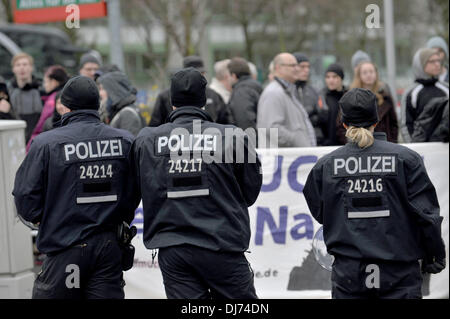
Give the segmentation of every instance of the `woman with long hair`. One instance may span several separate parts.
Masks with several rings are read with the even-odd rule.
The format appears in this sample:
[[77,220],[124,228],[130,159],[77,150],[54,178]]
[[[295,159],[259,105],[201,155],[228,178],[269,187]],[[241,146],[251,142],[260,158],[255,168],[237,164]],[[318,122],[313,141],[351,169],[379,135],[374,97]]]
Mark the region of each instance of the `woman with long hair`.
[[377,98],[378,106],[378,113],[380,121],[375,129],[376,132],[385,132],[387,136],[387,140],[390,142],[397,143],[398,139],[398,123],[393,100],[388,88],[384,83],[379,80],[379,74],[376,65],[368,60],[359,64],[356,68],[356,73],[350,88],[362,88],[367,89],[373,92]]

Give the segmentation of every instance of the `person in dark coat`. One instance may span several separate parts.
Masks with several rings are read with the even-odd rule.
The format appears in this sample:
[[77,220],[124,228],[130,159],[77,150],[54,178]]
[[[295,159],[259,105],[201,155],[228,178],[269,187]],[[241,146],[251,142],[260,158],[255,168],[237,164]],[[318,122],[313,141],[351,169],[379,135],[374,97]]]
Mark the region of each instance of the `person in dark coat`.
[[303,190],[303,194],[313,217],[323,226],[323,234],[328,253],[335,257],[332,269],[332,297],[338,299],[361,299],[370,298],[393,299],[417,299],[422,298],[421,286],[423,281],[422,272],[431,273],[440,273],[446,266],[446,251],[441,231],[442,218],[436,191],[426,171],[423,160],[418,153],[404,146],[386,141],[386,133],[373,131],[378,122],[377,97],[370,90],[355,88],[346,93],[339,102],[343,122],[349,142],[345,145],[319,159],[309,174]]
[[442,60],[437,49],[427,48],[422,48],[417,51],[413,58],[413,70],[415,78],[415,83],[409,88],[405,92],[402,98],[401,105],[401,133],[405,142],[411,142],[411,138],[414,133],[414,123],[423,111],[426,104],[432,99],[436,97],[449,97],[449,88],[447,83],[438,80],[441,70]]
[[131,133],[110,127],[101,122],[98,115],[99,97],[97,86],[93,80],[84,76],[78,76],[69,80],[62,90],[61,99],[63,111],[61,126],[40,134],[34,138],[29,151],[16,173],[13,192],[17,213],[24,221],[39,225],[36,248],[47,256],[43,263],[42,270],[35,279],[32,299],[124,299],[124,291],[123,270],[127,270],[124,266],[125,256],[118,231],[124,223],[130,224],[140,200],[140,195],[136,178],[132,171],[131,160],[131,149],[134,138]]
[[[144,246],[149,249],[159,249],[158,259],[163,278],[167,299],[256,299],[252,270],[244,254],[249,247],[250,229],[248,209],[257,199],[262,184],[261,165],[255,150],[255,141],[240,129],[233,126],[214,123],[211,117],[203,108],[207,100],[205,90],[207,82],[203,75],[191,66],[174,74],[171,83],[171,99],[174,109],[166,123],[157,127],[147,127],[140,132],[133,145],[134,165],[142,193],[144,216]],[[242,147],[234,148],[233,141]],[[242,161],[236,159],[242,155]]]
[[414,132],[412,136],[412,142],[449,142],[449,116],[448,112],[449,104],[449,99],[446,97],[438,97],[430,100],[425,106],[423,111],[414,123]]
[[[220,95],[208,87],[206,89],[207,102],[204,109],[209,113],[215,123],[216,122],[222,124],[229,124],[233,123],[230,111],[226,104],[224,102]],[[165,123],[169,115],[172,111],[172,106],[170,94],[170,89],[167,89],[159,93],[156,100],[149,125],[151,127],[155,127]],[[197,56],[188,56],[183,59],[183,68],[193,67],[200,71],[205,76],[206,72],[204,68],[203,60]]]
[[319,106],[319,114],[321,121],[324,134],[324,139],[323,146],[340,145],[344,145],[346,140],[339,139],[343,129],[340,123],[338,102],[347,90],[343,84],[344,74],[343,68],[339,64],[335,63],[330,65],[329,65],[325,73],[325,88],[322,89],[319,95],[318,108]]
[[298,71],[297,73],[298,77],[295,83],[297,88],[298,98],[300,102],[303,106],[307,112],[309,117],[310,121],[314,128],[317,142],[317,146],[322,146],[324,142],[323,121],[320,115],[320,109],[318,106],[319,95],[315,88],[309,83],[310,71],[310,65],[309,58],[305,54],[298,52],[293,53],[296,59],[299,66],[297,69]]
[[228,106],[230,110],[234,121],[234,125],[243,129],[251,128],[256,129],[257,109],[258,101],[263,89],[259,83],[251,77],[250,69],[246,60],[242,58],[236,57],[229,62],[228,66],[231,76],[232,92]]

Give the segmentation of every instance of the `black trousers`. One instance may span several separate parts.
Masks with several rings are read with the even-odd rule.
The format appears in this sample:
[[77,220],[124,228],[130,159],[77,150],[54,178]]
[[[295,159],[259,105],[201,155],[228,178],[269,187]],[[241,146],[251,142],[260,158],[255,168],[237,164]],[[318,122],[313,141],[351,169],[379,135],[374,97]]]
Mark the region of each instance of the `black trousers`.
[[254,287],[254,277],[253,272],[243,252],[218,252],[203,248],[190,245],[183,245],[163,248],[159,248],[158,259],[163,278],[167,298],[172,299],[258,299]]
[[44,261],[42,268],[35,281],[33,289],[33,299],[96,299],[100,298],[115,299],[124,299],[124,285],[122,269],[122,253],[116,237],[116,234],[112,232],[104,232],[91,236],[80,244],[74,246],[55,254],[49,254]]
[[419,262],[398,262],[379,260],[368,260],[352,259],[340,256],[335,256],[335,260],[332,269],[332,299],[422,299],[421,289],[422,281],[422,276]]

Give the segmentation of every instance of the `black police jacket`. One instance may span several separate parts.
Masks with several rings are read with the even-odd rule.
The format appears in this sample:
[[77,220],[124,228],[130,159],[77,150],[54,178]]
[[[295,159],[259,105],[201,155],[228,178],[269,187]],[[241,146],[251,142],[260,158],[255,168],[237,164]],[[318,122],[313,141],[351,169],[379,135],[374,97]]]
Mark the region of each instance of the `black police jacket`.
[[[248,208],[256,201],[262,184],[262,176],[260,172],[260,162],[256,154],[253,141],[249,140],[243,131],[233,126],[214,123],[208,113],[197,107],[184,106],[177,109],[171,113],[166,124],[156,127],[148,127],[141,130],[133,145],[134,161],[142,192],[144,215],[144,245],[150,249],[188,244],[218,251],[244,252],[249,246],[250,234]],[[234,140],[242,149],[238,152],[231,147],[233,143],[225,137],[225,129],[235,132]],[[239,155],[247,154],[238,164]]]
[[324,238],[329,254],[355,258],[378,259],[409,262],[424,258],[445,257],[445,249],[441,234],[442,218],[439,213],[440,209],[435,189],[428,176],[421,157],[418,153],[404,146],[387,142],[385,133],[374,133],[375,140],[373,145],[362,150],[355,144],[350,142],[318,160],[308,177],[303,192],[312,215],[324,227]]
[[27,221],[40,224],[37,239],[37,248],[43,253],[54,253],[76,244],[94,233],[108,229],[112,230],[123,221],[130,223],[134,217],[134,212],[139,203],[140,197],[135,178],[131,172],[129,155],[134,137],[127,131],[113,128],[101,123],[97,111],[89,110],[80,110],[65,114],[62,118],[62,126],[39,135],[33,140],[29,152],[17,172],[13,192],[18,213]]

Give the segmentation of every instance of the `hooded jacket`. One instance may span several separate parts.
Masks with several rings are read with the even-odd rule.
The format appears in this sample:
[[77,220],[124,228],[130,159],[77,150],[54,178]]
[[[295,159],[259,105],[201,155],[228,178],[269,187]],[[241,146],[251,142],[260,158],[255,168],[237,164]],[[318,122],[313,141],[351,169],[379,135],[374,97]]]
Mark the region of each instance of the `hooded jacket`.
[[437,36],[430,38],[427,42],[426,47],[429,48],[439,48],[443,50],[445,54],[445,60],[444,64],[446,68],[445,72],[440,75],[439,77],[439,81],[449,83],[449,78],[448,63],[449,53],[448,46],[446,42],[443,38],[439,36]]
[[421,50],[418,50],[414,56],[412,66],[415,79],[415,83],[410,88],[406,90],[401,102],[401,133],[405,142],[411,142],[411,137],[414,133],[414,123],[423,111],[425,106],[432,98],[445,96],[449,98],[449,90],[448,85],[429,75],[425,72],[420,61],[420,54]]
[[117,71],[109,72],[99,77],[97,81],[101,84],[108,94],[107,110],[110,120],[109,124],[113,127],[127,130],[136,136],[142,128],[146,126],[145,120],[144,120],[135,104],[137,91],[132,85],[124,73]]
[[418,117],[414,124],[414,132],[412,136],[412,142],[449,142],[449,119],[448,115],[449,99],[445,97],[438,97],[430,100],[424,108],[423,112]]

